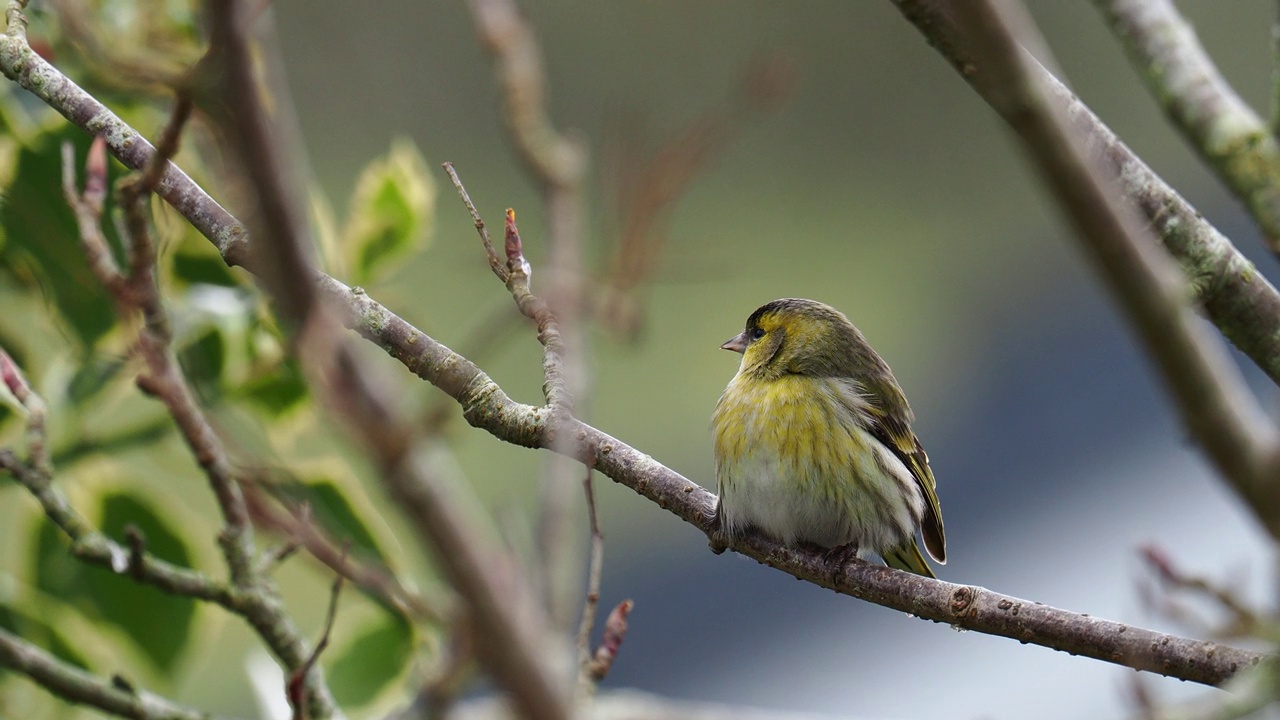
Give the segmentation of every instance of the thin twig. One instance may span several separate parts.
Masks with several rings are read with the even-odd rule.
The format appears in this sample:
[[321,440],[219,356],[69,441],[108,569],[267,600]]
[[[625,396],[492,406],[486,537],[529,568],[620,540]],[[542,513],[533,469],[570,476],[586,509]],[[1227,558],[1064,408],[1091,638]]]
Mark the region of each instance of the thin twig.
[[[319,658],[320,654],[328,647],[332,630],[335,623],[339,599],[345,576],[339,572],[332,583],[328,611],[321,636],[303,663],[291,671],[286,682],[286,695],[293,710],[293,720],[307,720],[311,717],[308,712],[306,680]],[[345,561],[346,548],[343,549],[343,560]]]
[[[558,131],[550,116],[547,79],[541,46],[536,32],[512,0],[468,0],[478,38],[491,53],[502,95],[506,128],[512,144],[542,196],[546,221],[543,298],[555,319],[553,340],[546,337],[545,323],[522,307],[521,312],[537,321],[544,346],[544,384],[548,401],[556,411],[571,411],[573,403],[585,403],[590,383],[587,371],[588,336],[585,330],[584,275],[585,182],[589,157],[587,144],[579,133]],[[573,620],[579,578],[577,544],[569,514],[576,486],[574,464],[555,456],[548,460],[539,488],[539,573],[553,621],[567,632]]]
[[[156,279],[154,243],[146,213],[146,172],[122,183],[121,196],[130,256],[128,276],[108,284],[123,319],[137,312],[144,320],[137,336],[137,346],[146,364],[146,372],[138,377],[138,387],[164,404],[210,484],[224,519],[224,527],[218,538],[234,586],[241,591],[233,610],[251,624],[275,654],[290,667],[305,658],[305,646],[272,585],[256,572],[253,533],[241,488],[222,442],[203,413],[171,347],[171,331]],[[180,101],[166,131],[165,149],[176,150],[182,126],[189,112]],[[101,241],[101,228],[82,225],[82,244],[91,256]],[[94,201],[93,197],[67,198],[79,215],[89,218]],[[333,707],[326,690],[313,683],[310,689],[318,708]],[[163,154],[153,154],[148,162],[161,167],[172,166]],[[74,178],[63,181],[70,195],[74,195]],[[135,566],[133,572],[142,577],[146,574]]]
[[591,660],[590,640],[595,624],[600,595],[604,545],[604,538],[599,526],[593,483],[594,470],[591,463],[587,463],[583,485],[589,521],[590,537],[589,567],[587,577],[587,587],[577,639],[580,669],[584,683],[588,679]]
[[508,282],[509,274],[503,262],[497,253],[491,241],[486,225],[457,174],[452,162],[446,162],[442,165],[473,220],[474,225],[481,239],[491,269],[498,278],[504,285]]
[[1142,556],[1147,565],[1151,568],[1164,588],[1190,593],[1207,598],[1230,615],[1232,624],[1225,630],[1214,633],[1215,637],[1262,637],[1262,631],[1268,625],[1261,613],[1245,603],[1238,593],[1214,583],[1207,578],[1191,575],[1179,569],[1168,555],[1158,547],[1150,545],[1142,548]]
[[284,554],[299,548],[305,549],[311,556],[358,587],[411,621],[442,622],[449,611],[436,607],[438,600],[429,600],[421,594],[406,587],[389,568],[354,556],[333,539],[330,533],[316,522],[306,505],[289,508],[283,499],[277,498],[279,503],[271,502],[262,488],[256,484],[247,484],[244,489],[250,512],[255,524],[283,534],[287,539],[280,552],[264,559],[264,563],[278,563]]
[[557,319],[547,304],[532,292],[530,285],[531,266],[524,254],[523,242],[516,224],[514,209],[506,210],[504,228],[504,242],[505,264],[498,256],[490,241],[485,225],[452,165],[446,162],[445,168],[461,198],[471,214],[492,266],[497,263],[503,266],[505,273],[504,282],[522,314],[537,324],[539,342],[544,346],[543,368],[544,372],[544,393],[548,404],[553,412],[572,412],[573,400],[567,393],[563,357],[565,351]]
[[26,411],[26,433],[28,461],[32,467],[38,471],[46,474],[52,470],[46,432],[47,407],[40,395],[33,390],[25,375],[5,349],[0,348],[0,379],[8,390]]
[[68,663],[0,628],[0,667],[23,674],[53,694],[67,702],[86,705],[108,713],[136,720],[210,720],[210,715],[206,712],[188,708],[148,692],[118,687],[109,679],[97,676]]
[[629,626],[629,616],[634,607],[634,601],[629,599],[621,602],[611,611],[606,621],[601,641],[585,670],[592,684],[603,681],[611,669],[618,655],[620,647],[626,636]]
[[1269,127],[1233,90],[1200,44],[1193,29],[1169,0],[1094,0],[1116,36],[1120,39],[1146,84],[1188,142],[1245,203],[1275,253],[1280,253],[1280,146]]
[[[71,554],[84,561],[120,573],[128,572],[132,549],[120,545],[92,527],[73,509],[65,496],[53,488],[50,477],[23,463],[9,450],[0,450],[0,470],[6,471],[38,500],[47,517],[71,542]],[[215,580],[198,571],[175,565],[149,554],[143,554],[133,573],[140,581],[172,594],[216,603],[233,612],[242,613],[248,602],[246,595],[226,584]]]

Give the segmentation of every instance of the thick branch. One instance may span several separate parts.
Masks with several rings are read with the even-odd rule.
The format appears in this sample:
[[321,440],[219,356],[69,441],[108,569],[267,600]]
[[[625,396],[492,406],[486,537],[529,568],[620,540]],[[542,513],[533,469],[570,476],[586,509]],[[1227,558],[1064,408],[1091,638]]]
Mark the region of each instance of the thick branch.
[[[817,552],[786,548],[754,535],[732,549],[795,576],[846,594],[931,620],[1207,684],[1219,684],[1241,668],[1259,662],[1263,655],[1222,645],[1180,638],[1050,607],[970,586],[959,586],[857,561],[842,569]],[[349,326],[388,351],[418,375],[457,399],[468,422],[506,441],[525,446],[551,448],[546,409],[515,402],[483,371],[367,297],[327,278],[321,283],[326,293],[350,307]],[[709,534],[716,496],[647,455],[590,426],[575,420],[566,425],[567,453],[591,452],[596,469]]]
[[957,16],[969,19],[974,61],[968,71],[988,101],[1023,139],[1043,178],[1059,200],[1087,250],[1155,362],[1188,428],[1233,489],[1242,496],[1273,537],[1280,538],[1280,489],[1280,433],[1261,411],[1226,352],[1204,333],[1188,303],[1189,292],[1175,268],[1126,207],[1118,205],[1108,179],[1094,169],[1094,158],[1085,143],[1076,141],[1077,129],[1066,116],[1053,85],[1044,80],[1047,73],[1011,38],[993,10],[974,10],[983,5],[955,4]]
[[96,676],[61,660],[0,628],[0,666],[27,676],[50,692],[71,703],[87,705],[118,716],[140,720],[211,720],[208,713],[180,706],[171,701],[147,692],[119,687],[107,679]]
[[[795,576],[923,618],[1207,684],[1219,684],[1244,667],[1260,663],[1263,654],[1163,634],[1072,613],[969,586],[960,586],[856,562],[845,568],[833,567],[817,553],[783,547],[753,536],[733,549]],[[418,330],[364,293],[325,275],[316,275],[322,293],[333,300],[347,326],[378,345],[408,368],[458,401],[468,422],[508,442],[528,447],[551,447],[545,409],[517,403],[473,363]],[[597,469],[707,533],[710,529],[715,496],[647,455],[590,426],[571,419],[565,430],[569,453],[589,449]],[[178,198],[188,203],[174,206],[218,246],[231,265],[244,259],[247,240],[244,227],[172,165],[164,180],[179,187]],[[1195,260],[1209,262],[1225,249],[1212,238],[1221,238],[1174,194],[1158,192],[1163,187],[1153,175],[1145,179],[1180,233],[1177,242],[1188,244]],[[0,70],[17,79],[11,62],[15,57],[34,58],[34,53],[19,53],[11,39],[0,38]],[[98,103],[76,87],[76,93],[59,93],[57,108],[73,119],[80,116],[66,104]],[[151,148],[129,129],[130,149],[144,149],[134,160],[141,167]],[[945,26],[941,38],[954,38],[953,28]],[[61,88],[75,86],[57,74]],[[1258,321],[1274,323],[1280,313]],[[45,78],[55,71],[45,63]],[[1275,290],[1265,286],[1269,298]],[[1127,162],[1139,162],[1129,154]]]
[[1280,252],[1280,147],[1265,121],[1237,95],[1204,50],[1191,27],[1170,0],[1094,0],[1116,36],[1120,39],[1137,70],[1168,116],[1190,144],[1246,204],[1275,252]]
[[[1089,152],[1103,163],[1128,199],[1135,204],[1179,264],[1212,323],[1275,382],[1280,384],[1280,294],[1235,247],[1183,198],[1127,147],[1084,103],[1050,73],[1039,66],[1033,71],[1065,112],[1076,135],[1081,138]],[[995,89],[978,76],[969,47],[938,0],[892,0],[898,9],[951,65],[987,102],[994,102]]]

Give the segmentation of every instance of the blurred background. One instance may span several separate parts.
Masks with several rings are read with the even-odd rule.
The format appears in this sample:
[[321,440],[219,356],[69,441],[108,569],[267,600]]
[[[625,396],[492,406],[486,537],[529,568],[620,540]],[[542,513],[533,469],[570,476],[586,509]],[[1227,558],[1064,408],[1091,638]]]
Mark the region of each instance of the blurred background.
[[[1206,627],[1172,618],[1144,598],[1150,575],[1138,557],[1141,546],[1156,544],[1182,567],[1270,603],[1275,549],[1188,440],[1147,361],[997,118],[887,2],[658,1],[613,3],[538,0],[521,3],[542,41],[556,126],[579,132],[593,151],[587,265],[597,269],[610,258],[620,222],[611,195],[619,174],[600,161],[643,137],[649,151],[734,92],[752,58],[770,52],[784,57],[793,78],[785,103],[734,118],[734,134],[674,207],[652,278],[639,299],[637,334],[599,328],[590,334],[592,391],[583,418],[706,486],[714,486],[708,418],[739,357],[717,349],[759,304],[787,295],[820,299],[845,311],[893,368],[910,400],[939,484],[950,545],[940,578],[1165,631],[1203,636]],[[603,607],[634,598],[631,629],[605,688],[633,688],[681,698],[863,718],[1121,717],[1133,713],[1133,673],[1112,665],[928,623],[817,588],[730,553],[713,556],[700,533],[623,487],[599,477],[596,490],[606,542]],[[480,211],[495,226],[504,207],[516,207],[537,283],[544,220],[540,197],[506,140],[492,67],[462,2],[279,0],[272,5],[310,174],[341,215],[362,168],[399,138],[410,138],[432,168],[454,161]],[[1168,126],[1092,7],[1046,0],[1029,3],[1070,85],[1120,136],[1275,280],[1277,267],[1240,209]],[[512,304],[489,271],[465,210],[439,174],[432,242],[369,288],[377,299],[443,343],[462,350]],[[1265,0],[1179,2],[1235,89],[1266,114],[1275,5]],[[456,418],[446,427],[459,467],[517,544],[529,535],[544,455],[502,444]],[[170,693],[215,712],[252,714],[256,703],[246,692],[252,642],[240,622],[221,618],[182,657]],[[541,402],[540,350],[533,332],[518,327],[477,360],[515,399]],[[3,487],[0,514],[13,518],[2,576],[18,593],[32,569],[18,550],[38,519],[31,499]],[[297,561],[282,570],[281,585],[303,628],[319,628],[327,574]],[[415,408],[432,407],[439,393],[385,357],[379,363]],[[212,518],[201,484],[179,456],[169,464],[186,474],[180,501],[191,517]],[[1143,678],[1157,698],[1171,701],[1212,691],[1152,676]],[[413,543],[367,477],[370,507],[405,547]],[[1241,365],[1269,409],[1276,405],[1275,390],[1246,362]]]

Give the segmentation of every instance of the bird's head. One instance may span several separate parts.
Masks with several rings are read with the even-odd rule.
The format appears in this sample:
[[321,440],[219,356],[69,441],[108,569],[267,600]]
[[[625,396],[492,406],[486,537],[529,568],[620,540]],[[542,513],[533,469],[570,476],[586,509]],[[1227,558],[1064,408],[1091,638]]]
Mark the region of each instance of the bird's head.
[[720,347],[743,354],[741,372],[774,379],[786,374],[852,377],[858,366],[858,359],[871,350],[859,331],[842,313],[823,303],[804,299],[787,298],[773,301],[762,306],[750,315],[743,332],[726,342]]

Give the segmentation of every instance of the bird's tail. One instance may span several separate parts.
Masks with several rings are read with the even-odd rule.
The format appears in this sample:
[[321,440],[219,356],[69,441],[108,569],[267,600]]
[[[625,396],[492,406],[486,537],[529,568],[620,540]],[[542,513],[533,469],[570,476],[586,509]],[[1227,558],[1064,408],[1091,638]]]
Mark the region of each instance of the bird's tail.
[[923,556],[914,537],[907,544],[884,553],[883,558],[888,566],[897,569],[910,572],[931,578],[937,578]]

